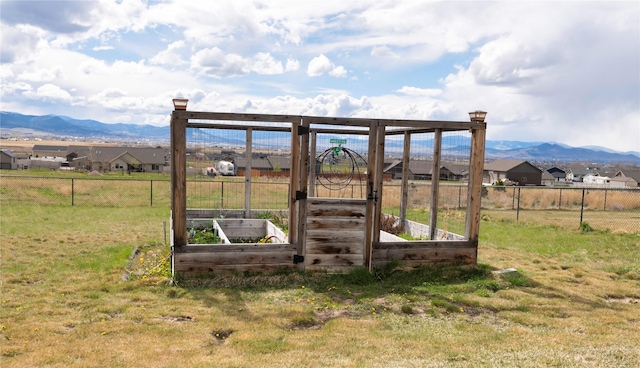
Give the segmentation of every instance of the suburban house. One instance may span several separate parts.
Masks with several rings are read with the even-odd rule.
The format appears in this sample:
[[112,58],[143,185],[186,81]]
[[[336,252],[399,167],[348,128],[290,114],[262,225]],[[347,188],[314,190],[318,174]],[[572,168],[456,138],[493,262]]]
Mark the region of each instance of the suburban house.
[[163,167],[169,165],[169,150],[161,147],[150,148],[140,147],[117,147],[93,146],[84,151],[80,150],[73,154],[83,154],[85,155],[76,157],[69,163],[73,167],[81,169],[101,171],[144,172],[150,172],[159,173],[163,172]]
[[517,183],[520,185],[542,185],[542,175],[543,171],[537,167],[526,161],[518,160],[497,160],[484,164],[483,181],[485,183],[494,184],[499,181],[509,181]]
[[556,183],[556,179],[552,174],[547,171],[543,171],[541,181],[542,179],[542,184],[546,186],[554,186]]
[[547,168],[546,172],[552,175],[555,181],[563,182],[566,181],[566,171],[556,167],[553,167],[548,169]]
[[611,179],[612,181],[625,183],[624,184],[625,187],[640,187],[640,168],[631,168],[627,169],[623,169],[618,171]]
[[[433,162],[428,160],[409,160],[408,167],[408,180],[432,180]],[[468,172],[468,167],[465,165],[461,165],[450,163],[441,163],[440,170],[440,180],[453,181],[459,181],[465,179]],[[402,160],[397,160],[397,159],[385,164],[385,168],[383,170],[384,174],[390,174],[393,179],[402,179],[403,165]]]
[[56,158],[65,158],[68,152],[69,146],[44,145],[34,145],[32,149],[32,158],[43,158],[47,157]]
[[[290,156],[275,156],[255,155],[252,156],[251,165],[252,171],[264,172],[290,172]],[[247,163],[246,157],[236,157],[233,161],[237,174],[242,175],[246,171]]]
[[589,174],[584,176],[582,182],[587,185],[608,186],[610,182],[610,178],[606,176],[601,176],[597,173],[595,174]]
[[591,168],[587,167],[571,167],[566,170],[566,180],[572,182],[582,182],[584,176],[591,174],[598,174],[598,168],[592,167]]
[[18,168],[17,163],[17,156],[12,152],[8,150],[4,149],[3,148],[0,152],[0,169],[13,170],[14,170]]

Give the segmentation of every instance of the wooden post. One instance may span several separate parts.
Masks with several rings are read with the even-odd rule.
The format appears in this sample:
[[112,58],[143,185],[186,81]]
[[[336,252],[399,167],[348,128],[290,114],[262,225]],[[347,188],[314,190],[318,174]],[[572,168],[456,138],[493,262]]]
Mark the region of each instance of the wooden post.
[[372,249],[374,206],[374,178],[377,144],[377,121],[370,122],[367,160],[367,171],[366,176],[367,180],[366,197],[366,211],[365,234],[365,244],[364,265],[370,270],[372,270]]
[[465,237],[477,246],[479,233],[482,185],[484,162],[484,152],[486,132],[486,123],[478,123],[478,128],[472,130],[472,135],[470,159],[469,177],[467,201],[467,209],[465,229]]
[[430,220],[429,237],[430,240],[435,240],[437,236],[437,221],[438,213],[439,191],[439,186],[441,157],[442,129],[436,129],[435,131],[433,153],[433,164],[431,182]]
[[299,189],[299,178],[298,180],[300,164],[300,137],[298,134],[298,129],[300,126],[300,122],[292,122],[291,133],[291,152],[290,175],[289,198],[289,234],[288,236],[290,244],[298,244],[297,227],[298,217],[296,199],[296,193]]
[[309,190],[309,197],[315,197],[316,195],[315,185],[316,181],[316,146],[317,132],[310,132],[310,155],[309,160],[310,164],[309,171],[310,169]]
[[409,189],[408,185],[409,165],[410,149],[411,139],[411,135],[408,131],[404,131],[404,142],[402,168],[401,198],[400,209],[400,213],[399,215],[402,229],[404,230],[404,225],[406,221],[406,216],[408,201],[408,193]]
[[303,256],[306,254],[305,243],[306,230],[307,198],[308,174],[309,176],[309,140],[310,138],[308,133],[309,123],[303,118],[301,122],[301,126],[307,133],[301,135],[300,142],[300,153],[299,176],[299,189],[302,198],[298,199],[297,203],[298,219],[298,229],[297,233],[298,241],[298,254]]
[[170,143],[171,147],[171,217],[173,233],[172,245],[175,247],[187,246],[186,213],[186,129],[187,119],[177,117],[178,113],[174,111],[172,114],[170,127],[171,131],[171,139]]
[[251,189],[252,167],[252,128],[248,128],[246,131],[246,140],[245,155],[246,159],[245,176],[245,190],[244,213],[244,218],[251,218]]
[[377,140],[377,147],[375,165],[375,173],[376,179],[374,187],[374,190],[376,194],[375,203],[375,212],[373,228],[373,233],[372,242],[379,242],[380,236],[381,218],[382,214],[383,182],[384,155],[385,141],[385,126],[381,124],[378,124],[376,140]]

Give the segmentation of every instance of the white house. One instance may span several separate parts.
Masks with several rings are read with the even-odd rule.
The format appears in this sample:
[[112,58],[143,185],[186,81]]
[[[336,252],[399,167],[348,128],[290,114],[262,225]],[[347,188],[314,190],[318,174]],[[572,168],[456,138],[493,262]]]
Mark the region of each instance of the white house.
[[596,185],[600,185],[604,186],[610,184],[610,178],[606,176],[600,176],[597,174],[589,174],[583,177],[583,183],[585,184]]

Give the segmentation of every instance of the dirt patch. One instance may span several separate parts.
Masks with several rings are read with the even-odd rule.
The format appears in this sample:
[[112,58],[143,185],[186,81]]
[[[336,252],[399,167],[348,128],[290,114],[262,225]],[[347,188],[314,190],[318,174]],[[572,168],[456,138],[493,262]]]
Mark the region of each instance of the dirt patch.
[[634,298],[625,297],[621,298],[611,297],[607,297],[609,298],[605,298],[605,301],[609,303],[633,304],[640,305],[640,299]]
[[227,329],[218,329],[212,331],[211,334],[215,341],[221,344],[225,342],[230,336],[234,331],[235,330]]
[[173,323],[192,322],[194,320],[193,317],[187,316],[164,316],[160,318],[164,321],[165,321]]

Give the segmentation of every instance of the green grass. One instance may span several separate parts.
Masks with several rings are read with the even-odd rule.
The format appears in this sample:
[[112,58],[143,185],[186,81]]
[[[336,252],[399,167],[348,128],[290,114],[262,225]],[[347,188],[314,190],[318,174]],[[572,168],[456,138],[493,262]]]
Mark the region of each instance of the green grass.
[[[640,358],[638,348],[640,301],[640,237],[636,234],[570,229],[486,218],[481,224],[478,266],[441,265],[405,270],[393,263],[372,273],[360,267],[344,275],[322,273],[280,272],[272,274],[225,273],[202,279],[180,280],[170,286],[163,260],[169,250],[163,243],[170,209],[163,207],[105,207],[7,204],[3,193],[0,205],[0,287],[2,303],[0,310],[0,357],[3,367],[45,366],[122,367],[290,366],[297,367],[442,366],[477,367],[602,366],[633,367]],[[518,272],[500,275],[492,271],[514,267]]]

